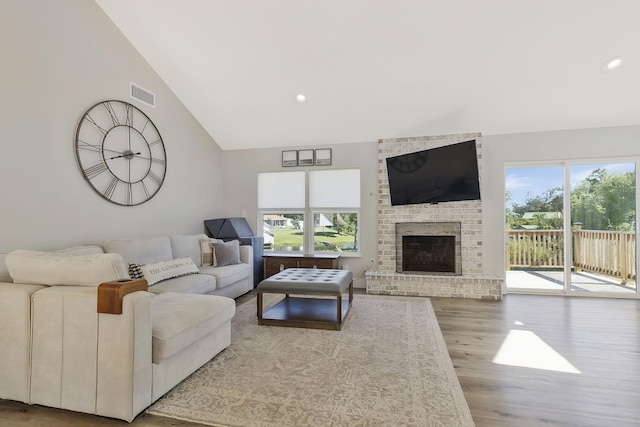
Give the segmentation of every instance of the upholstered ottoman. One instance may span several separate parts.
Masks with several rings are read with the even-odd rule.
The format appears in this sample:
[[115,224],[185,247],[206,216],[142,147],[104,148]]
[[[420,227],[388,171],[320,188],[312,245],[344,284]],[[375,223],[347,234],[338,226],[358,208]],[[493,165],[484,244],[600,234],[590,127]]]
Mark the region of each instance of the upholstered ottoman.
[[[297,327],[340,330],[352,304],[353,298],[353,286],[352,273],[347,270],[290,268],[282,271],[260,282],[257,287],[257,308],[258,324],[263,325]],[[285,298],[280,301],[263,313],[263,297],[264,293],[284,294]],[[349,289],[349,301],[343,301],[342,296]],[[313,296],[313,298],[291,297],[291,294]]]

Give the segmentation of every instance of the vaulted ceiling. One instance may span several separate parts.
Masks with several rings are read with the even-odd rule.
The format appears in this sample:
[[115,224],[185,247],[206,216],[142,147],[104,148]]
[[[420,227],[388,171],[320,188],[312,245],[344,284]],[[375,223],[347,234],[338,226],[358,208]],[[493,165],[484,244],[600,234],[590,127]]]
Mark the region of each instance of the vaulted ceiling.
[[[640,124],[640,0],[182,0],[95,0],[223,150],[364,142],[394,137],[480,132],[486,135]],[[603,68],[607,60],[621,56],[623,65],[613,71]],[[304,103],[295,99],[300,93],[307,97]]]

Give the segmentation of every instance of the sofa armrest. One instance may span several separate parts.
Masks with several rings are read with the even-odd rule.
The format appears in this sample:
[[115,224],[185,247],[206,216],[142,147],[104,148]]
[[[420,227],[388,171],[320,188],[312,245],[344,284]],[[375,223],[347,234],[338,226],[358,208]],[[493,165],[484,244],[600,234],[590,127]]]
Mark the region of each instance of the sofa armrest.
[[10,283],[0,283],[0,399],[8,399],[29,403],[31,336],[31,298],[33,294],[46,287],[39,285],[33,285]]
[[143,279],[134,280],[130,279],[122,279],[103,283],[98,286],[97,305],[97,309],[98,313],[117,314],[122,314],[122,306],[124,296],[133,292],[140,291],[147,291],[148,289],[147,281]]
[[241,245],[239,246],[240,252],[240,260],[242,263],[246,263],[252,265],[253,265],[253,250],[252,246],[248,245]]
[[96,309],[98,287],[56,286],[37,291],[32,298],[33,329],[31,391],[30,399],[31,403],[116,418],[131,421],[138,413],[151,404],[152,382],[151,346],[151,295],[146,292],[134,292],[123,297],[122,315],[98,313]]

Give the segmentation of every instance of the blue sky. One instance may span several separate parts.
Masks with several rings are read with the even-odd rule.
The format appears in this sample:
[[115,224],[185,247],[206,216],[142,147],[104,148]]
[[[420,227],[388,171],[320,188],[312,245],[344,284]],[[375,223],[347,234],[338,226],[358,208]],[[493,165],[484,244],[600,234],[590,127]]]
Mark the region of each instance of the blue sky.
[[[540,166],[538,167],[508,168],[505,171],[505,183],[506,191],[511,191],[511,198],[510,205],[515,204],[523,204],[528,195],[532,198],[542,194],[548,189],[555,187],[563,187],[563,166]],[[590,175],[596,169],[601,168],[606,169],[612,173],[621,173],[635,170],[635,163],[624,163],[604,164],[574,165],[570,165],[570,181],[572,187]]]

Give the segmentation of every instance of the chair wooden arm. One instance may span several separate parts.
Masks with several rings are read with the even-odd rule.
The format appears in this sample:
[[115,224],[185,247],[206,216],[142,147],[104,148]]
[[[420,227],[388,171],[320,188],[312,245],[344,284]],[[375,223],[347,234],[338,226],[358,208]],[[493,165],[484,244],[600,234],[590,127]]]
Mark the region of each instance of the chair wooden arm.
[[97,313],[122,314],[122,301],[124,296],[130,293],[138,291],[146,291],[148,288],[147,281],[143,279],[139,279],[135,280],[131,279],[122,279],[118,280],[105,282],[98,286],[97,307]]

